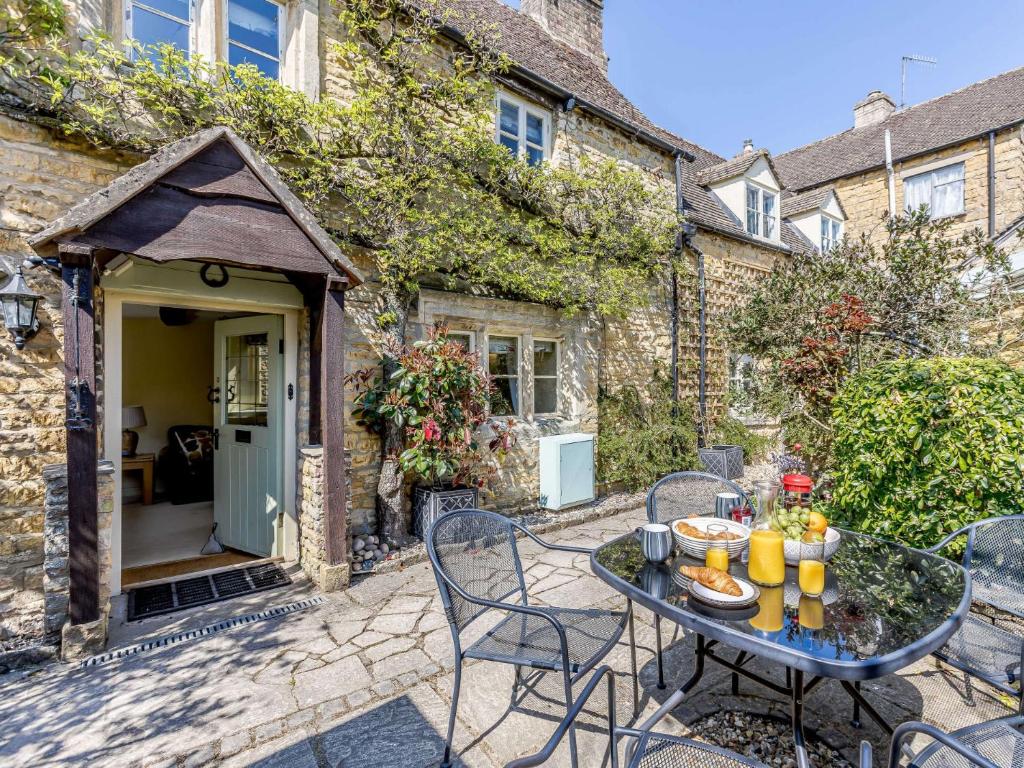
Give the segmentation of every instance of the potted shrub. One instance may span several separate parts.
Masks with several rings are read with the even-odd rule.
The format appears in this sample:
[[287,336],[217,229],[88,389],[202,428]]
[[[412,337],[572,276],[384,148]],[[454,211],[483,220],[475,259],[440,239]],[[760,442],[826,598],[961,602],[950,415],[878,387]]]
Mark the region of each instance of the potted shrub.
[[[458,342],[448,338],[446,328],[440,326],[430,330],[427,338],[404,347],[393,356],[397,363],[385,388],[372,369],[361,371],[350,376],[357,388],[355,416],[360,423],[376,432],[385,420],[390,420],[403,429],[403,444],[398,460],[402,468],[415,482],[412,495],[413,531],[421,538],[433,520],[447,512],[478,506],[478,490],[486,484],[515,441],[512,419],[488,420],[488,407],[494,388],[477,355]],[[486,432],[486,446],[480,441]]]

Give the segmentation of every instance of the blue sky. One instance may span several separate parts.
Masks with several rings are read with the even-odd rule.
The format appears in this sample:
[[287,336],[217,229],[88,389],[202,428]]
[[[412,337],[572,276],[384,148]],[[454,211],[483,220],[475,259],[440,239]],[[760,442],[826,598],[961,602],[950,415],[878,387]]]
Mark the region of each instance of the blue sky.
[[[899,102],[900,59],[903,54],[921,54],[939,59],[938,66],[909,65],[907,81],[907,104],[914,104],[1024,64],[1024,3],[1017,0],[932,0],[924,4],[892,0],[849,0],[842,2],[723,0],[605,0],[605,45],[610,58],[610,80],[657,123],[728,158],[738,152],[745,137],[778,153],[852,127],[852,105],[874,89],[883,89]],[[518,0],[504,0],[515,7]]]

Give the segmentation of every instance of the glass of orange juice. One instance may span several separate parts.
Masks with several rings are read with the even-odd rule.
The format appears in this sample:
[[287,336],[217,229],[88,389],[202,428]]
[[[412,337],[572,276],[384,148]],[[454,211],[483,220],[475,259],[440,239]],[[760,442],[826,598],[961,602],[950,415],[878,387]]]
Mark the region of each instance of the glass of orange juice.
[[[708,538],[705,561],[706,567],[713,568],[726,572],[729,570],[729,554],[727,548],[727,542],[724,538],[718,539]],[[727,526],[719,524],[710,524],[707,529],[708,537],[728,532]]]
[[819,597],[825,590],[825,580],[824,541],[808,541],[804,540],[800,545],[800,557],[798,569],[799,586],[803,594],[813,597]]
[[749,543],[748,576],[754,582],[763,586],[775,586],[783,584],[785,580],[784,536],[781,532],[765,528],[758,528],[751,532]]

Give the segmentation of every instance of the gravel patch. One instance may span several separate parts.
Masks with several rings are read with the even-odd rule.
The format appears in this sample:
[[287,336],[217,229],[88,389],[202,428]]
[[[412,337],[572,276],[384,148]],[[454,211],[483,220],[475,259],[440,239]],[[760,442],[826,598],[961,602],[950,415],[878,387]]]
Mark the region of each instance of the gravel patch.
[[[689,726],[696,739],[727,748],[770,766],[782,768],[795,768],[796,764],[793,740],[789,723],[751,713],[730,711],[716,713],[700,719]],[[840,756],[838,752],[822,742],[807,738],[807,746],[811,765],[821,768],[853,768],[852,764]]]

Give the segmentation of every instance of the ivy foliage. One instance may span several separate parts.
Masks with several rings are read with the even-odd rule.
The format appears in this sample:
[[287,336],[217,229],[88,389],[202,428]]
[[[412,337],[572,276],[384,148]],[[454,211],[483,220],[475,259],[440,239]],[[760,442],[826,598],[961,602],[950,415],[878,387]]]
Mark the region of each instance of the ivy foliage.
[[693,404],[675,404],[672,397],[672,382],[662,366],[656,366],[646,390],[641,390],[632,385],[625,386],[612,393],[602,392],[599,398],[599,415],[597,457],[597,475],[600,482],[621,484],[629,490],[636,491],[652,486],[658,478],[673,472],[697,467],[695,419]]
[[993,359],[939,357],[930,359],[905,359],[887,362],[858,374],[845,384],[835,401],[832,422],[835,432],[835,460],[832,515],[854,528],[919,547],[929,546],[965,524],[992,516],[1024,512],[1024,375]]
[[[345,36],[329,45],[327,60],[342,80],[317,101],[261,74],[253,65],[227,66],[165,45],[146,50],[97,36],[70,52],[45,34],[56,23],[43,12],[53,0],[21,0],[22,18],[35,18],[33,39],[52,41],[36,58],[36,66],[2,82],[7,95],[55,117],[66,132],[83,136],[95,145],[148,152],[208,126],[228,125],[279,169],[289,186],[341,242],[368,255],[382,287],[392,295],[378,308],[381,327],[404,326],[401,315],[425,278],[467,282],[506,295],[566,308],[618,315],[645,301],[649,276],[671,256],[678,222],[670,196],[639,172],[612,161],[569,155],[557,166],[532,167],[493,141],[494,80],[508,70],[509,60],[498,52],[495,31],[432,0],[412,4],[399,0],[336,0],[333,7]],[[444,26],[456,26],[465,33],[465,45],[453,46],[441,35]],[[0,56],[11,56],[22,38],[0,39]]]

